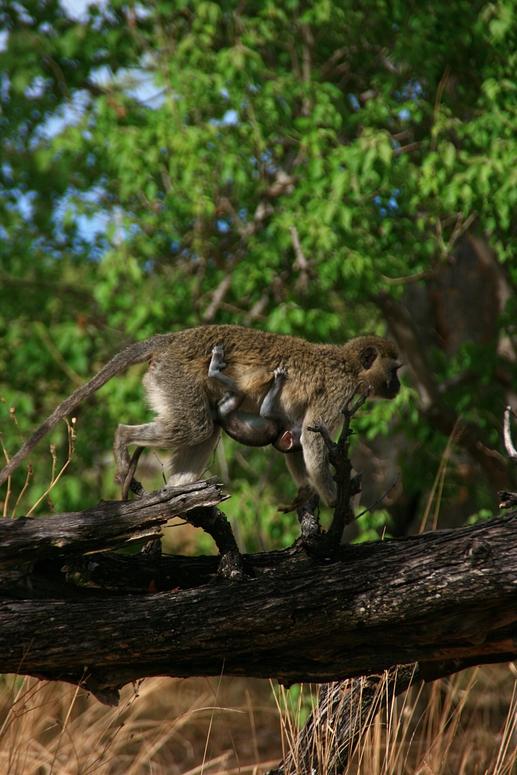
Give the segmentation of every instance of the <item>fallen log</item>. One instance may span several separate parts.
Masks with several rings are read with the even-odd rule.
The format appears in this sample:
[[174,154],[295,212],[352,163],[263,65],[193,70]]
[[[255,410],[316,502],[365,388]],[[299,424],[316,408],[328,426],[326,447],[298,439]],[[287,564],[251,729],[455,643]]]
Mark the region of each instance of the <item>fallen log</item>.
[[[147,676],[237,675],[275,678],[288,685],[298,681],[324,682],[377,673],[397,665],[419,663],[420,676],[432,678],[473,664],[511,660],[517,656],[517,512],[456,530],[438,531],[408,538],[341,547],[329,559],[312,553],[301,541],[287,550],[242,557],[248,581],[227,581],[218,572],[218,558],[114,554],[97,550],[117,545],[152,536],[173,513],[180,513],[178,497],[193,511],[223,498],[214,483],[200,483],[184,496],[164,493],[117,505],[116,536],[106,514],[112,507],[102,503],[86,512],[84,525],[78,513],[22,522],[0,519],[0,670],[84,684],[105,701],[115,701],[120,686]],[[147,523],[140,529],[135,526],[145,512]]]

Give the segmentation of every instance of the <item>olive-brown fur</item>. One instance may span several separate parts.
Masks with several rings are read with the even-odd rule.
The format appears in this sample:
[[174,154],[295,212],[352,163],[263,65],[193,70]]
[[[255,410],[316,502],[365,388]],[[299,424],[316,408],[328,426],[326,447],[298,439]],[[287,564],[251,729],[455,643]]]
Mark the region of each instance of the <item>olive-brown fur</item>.
[[396,372],[400,365],[395,347],[388,341],[376,336],[357,337],[342,345],[309,343],[303,339],[230,325],[213,325],[157,336],[131,346],[116,356],[93,378],[64,401],[33,435],[0,474],[0,485],[45,434],[84,399],[128,366],[150,359],[150,364],[143,381],[150,404],[157,416],[153,422],[135,426],[119,425],[115,437],[114,451],[117,468],[117,481],[123,483],[129,467],[128,446],[134,445],[173,449],[172,468],[169,484],[181,484],[194,481],[202,475],[220,433],[220,427],[213,421],[213,409],[226,392],[224,384],[207,376],[213,348],[217,345],[224,347],[225,373],[246,396],[242,404],[242,411],[257,413],[272,381],[275,368],[280,367],[288,373],[278,399],[278,410],[292,423],[302,423],[301,441],[303,452],[294,452],[285,457],[296,484],[314,488],[330,506],[335,501],[335,487],[329,467],[327,452],[320,435],[307,429],[321,420],[332,434],[336,432],[342,420],[341,409],[346,395],[355,389],[364,390],[371,385],[373,396],[392,399],[401,387]]

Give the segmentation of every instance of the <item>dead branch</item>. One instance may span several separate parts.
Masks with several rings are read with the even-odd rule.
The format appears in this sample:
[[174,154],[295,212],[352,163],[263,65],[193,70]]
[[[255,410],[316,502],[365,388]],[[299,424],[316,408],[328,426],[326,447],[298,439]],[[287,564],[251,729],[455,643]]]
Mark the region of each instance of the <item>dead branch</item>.
[[[426,663],[430,677],[475,663],[512,660],[517,656],[517,605],[514,598],[517,581],[517,513],[455,530],[431,532],[410,538],[341,547],[331,562],[318,561],[299,544],[286,551],[243,556],[243,568],[250,580],[243,583],[228,582],[217,575],[218,559],[89,554],[88,546],[112,546],[136,531],[147,540],[169,515],[158,501],[142,529],[135,526],[147,514],[140,500],[120,503],[117,517],[100,509],[89,510],[84,539],[77,514],[34,520],[1,520],[0,580],[4,598],[0,606],[0,670],[83,683],[103,699],[113,700],[120,685],[146,676],[239,675],[277,678],[280,682],[325,682],[381,672],[399,664]],[[130,596],[117,589],[117,565],[132,581]],[[73,564],[73,552],[83,548],[82,570]],[[47,598],[34,599],[34,591],[46,592]],[[76,591],[76,597],[65,594],[65,589]],[[188,494],[194,504],[194,489]]]

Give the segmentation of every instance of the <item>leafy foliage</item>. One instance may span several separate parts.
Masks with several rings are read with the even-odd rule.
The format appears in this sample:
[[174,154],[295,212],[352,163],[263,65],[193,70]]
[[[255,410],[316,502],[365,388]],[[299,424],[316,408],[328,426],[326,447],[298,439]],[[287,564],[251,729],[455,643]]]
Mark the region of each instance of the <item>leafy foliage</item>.
[[[504,271],[505,292],[496,323],[481,342],[465,327],[463,342],[451,349],[438,337],[424,347],[430,375],[439,384],[470,370],[470,380],[448,390],[442,398],[450,410],[471,420],[498,447],[501,408],[515,377],[514,327],[517,178],[517,11],[512,0],[492,3],[452,0],[422,6],[379,0],[262,0],[258,2],[112,2],[89,6],[79,18],[71,18],[56,0],[0,3],[4,40],[0,128],[3,161],[0,174],[0,392],[5,398],[3,432],[8,451],[15,452],[19,439],[7,411],[15,405],[22,432],[27,433],[62,399],[128,341],[207,322],[235,322],[322,341],[341,341],[358,333],[387,331],[378,299],[384,295],[406,302],[411,291],[432,292],[433,277],[453,266],[457,248],[468,233],[483,238]],[[82,508],[100,495],[116,497],[105,471],[116,421],[143,422],[144,412],[137,371],[108,385],[77,414],[77,454],[64,478],[51,494],[57,509]],[[405,388],[399,400],[364,413],[357,426],[367,439],[388,432],[412,450],[401,462],[406,492],[429,489],[447,439],[415,410],[423,394]],[[271,533],[285,529],[274,507],[294,494],[279,457],[271,464],[263,451],[245,450],[225,441],[234,513],[253,524],[259,486],[261,515],[269,511]],[[479,486],[475,467],[461,479],[462,451],[452,460],[451,499],[468,486],[473,511],[493,506],[493,494]],[[44,492],[51,465],[46,443],[33,455],[38,491]],[[54,433],[60,461],[66,459],[66,428]],[[434,328],[429,314],[418,326]],[[19,489],[25,475],[19,470],[14,481]]]

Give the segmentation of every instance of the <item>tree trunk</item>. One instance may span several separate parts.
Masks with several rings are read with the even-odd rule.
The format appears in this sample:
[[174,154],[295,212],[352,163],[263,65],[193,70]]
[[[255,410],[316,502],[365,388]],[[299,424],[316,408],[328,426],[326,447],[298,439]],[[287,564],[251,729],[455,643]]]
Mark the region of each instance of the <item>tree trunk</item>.
[[421,678],[418,664],[395,667],[381,675],[357,678],[322,685],[317,706],[312,712],[285,758],[278,767],[270,771],[268,775],[333,775],[343,771],[354,751],[355,746],[383,707]]

